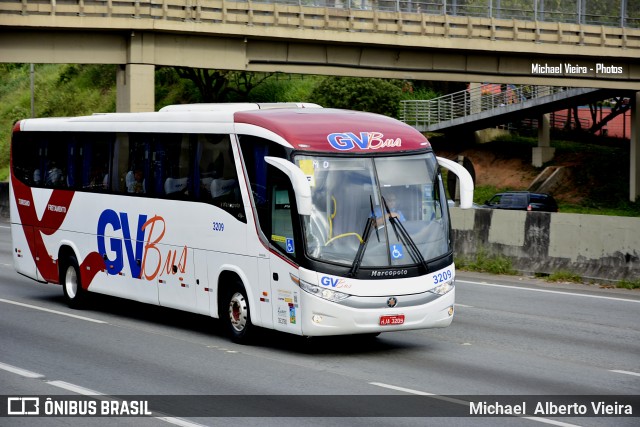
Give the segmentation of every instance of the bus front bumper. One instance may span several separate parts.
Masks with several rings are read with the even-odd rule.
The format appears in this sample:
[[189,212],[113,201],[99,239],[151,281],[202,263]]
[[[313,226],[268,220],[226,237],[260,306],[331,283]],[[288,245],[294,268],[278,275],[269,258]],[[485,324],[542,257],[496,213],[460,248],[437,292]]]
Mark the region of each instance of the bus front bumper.
[[306,336],[322,336],[378,333],[385,332],[448,327],[451,323],[454,315],[455,287],[451,291],[441,296],[437,296],[432,300],[424,304],[408,306],[402,306],[403,296],[398,296],[398,305],[394,308],[356,308],[325,300],[301,291],[302,334]]

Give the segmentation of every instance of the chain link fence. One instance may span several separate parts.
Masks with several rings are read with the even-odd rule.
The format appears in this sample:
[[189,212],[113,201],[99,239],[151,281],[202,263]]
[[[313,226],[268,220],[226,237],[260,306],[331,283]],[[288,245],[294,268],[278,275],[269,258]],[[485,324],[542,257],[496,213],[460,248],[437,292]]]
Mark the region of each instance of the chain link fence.
[[571,23],[640,28],[640,0],[479,0],[437,0],[427,1],[405,0],[244,0],[256,3],[275,3],[295,5],[340,8],[419,13],[438,15],[484,17],[500,19],[516,19],[538,21]]

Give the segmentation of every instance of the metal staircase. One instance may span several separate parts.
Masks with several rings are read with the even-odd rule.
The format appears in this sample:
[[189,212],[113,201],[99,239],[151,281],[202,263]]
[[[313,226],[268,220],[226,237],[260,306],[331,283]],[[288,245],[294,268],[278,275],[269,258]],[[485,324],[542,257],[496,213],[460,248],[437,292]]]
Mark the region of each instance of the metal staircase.
[[400,119],[422,132],[465,130],[471,131],[513,122],[529,117],[535,118],[543,114],[620,95],[621,90],[582,88],[573,88],[549,86],[484,84],[477,87],[442,96],[431,100],[401,100]]

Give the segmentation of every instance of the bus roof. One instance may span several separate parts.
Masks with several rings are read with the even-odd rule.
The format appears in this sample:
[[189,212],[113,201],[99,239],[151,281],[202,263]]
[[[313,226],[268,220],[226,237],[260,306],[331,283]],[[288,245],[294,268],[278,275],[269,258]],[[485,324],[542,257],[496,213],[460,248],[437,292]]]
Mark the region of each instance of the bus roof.
[[413,128],[395,119],[376,114],[346,110],[330,109],[273,109],[269,110],[239,111],[234,114],[234,121],[264,128],[284,138],[295,148],[307,151],[332,152],[345,152],[402,151],[429,148],[430,146],[425,136]]
[[430,148],[427,138],[413,128],[395,119],[377,114],[356,111],[322,108],[314,104],[291,104],[199,104],[165,107],[159,112],[133,113],[108,113],[82,117],[26,119],[15,124],[14,131],[134,132],[207,132],[242,133],[242,127],[247,125],[255,130],[262,129],[268,134],[279,136],[293,148],[306,151],[329,152],[395,152]]
[[322,108],[319,104],[307,103],[281,102],[283,103],[207,103],[185,104],[177,104],[165,106],[158,111],[163,112],[173,112],[196,111],[227,111],[231,112],[240,111],[264,109],[300,108]]

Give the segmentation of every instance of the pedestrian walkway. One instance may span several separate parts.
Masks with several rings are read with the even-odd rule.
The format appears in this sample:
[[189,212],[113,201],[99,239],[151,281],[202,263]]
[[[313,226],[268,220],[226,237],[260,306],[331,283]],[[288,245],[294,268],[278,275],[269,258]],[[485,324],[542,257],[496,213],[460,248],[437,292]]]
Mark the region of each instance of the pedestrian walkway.
[[467,130],[476,130],[505,124],[528,118],[537,118],[543,114],[623,95],[623,90],[524,85],[483,84],[475,87],[429,100],[401,100],[400,119],[422,132],[450,131],[459,129],[463,127]]

